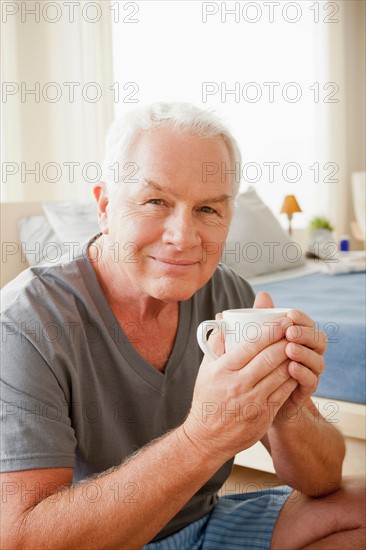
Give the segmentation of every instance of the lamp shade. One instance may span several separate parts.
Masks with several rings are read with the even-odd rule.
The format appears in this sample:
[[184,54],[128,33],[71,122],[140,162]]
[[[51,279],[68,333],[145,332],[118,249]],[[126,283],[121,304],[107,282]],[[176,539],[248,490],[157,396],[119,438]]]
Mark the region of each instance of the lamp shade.
[[296,212],[302,212],[302,211],[294,195],[286,195],[281,208],[280,213],[292,214]]

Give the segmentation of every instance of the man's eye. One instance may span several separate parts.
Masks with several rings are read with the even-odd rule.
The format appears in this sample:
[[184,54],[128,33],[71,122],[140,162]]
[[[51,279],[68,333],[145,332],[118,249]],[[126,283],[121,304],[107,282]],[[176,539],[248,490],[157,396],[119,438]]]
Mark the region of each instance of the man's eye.
[[216,213],[216,210],[212,208],[207,206],[202,206],[200,210],[205,213],[210,213],[208,214]]
[[165,202],[161,199],[149,199],[151,200],[147,201],[148,204],[163,205],[164,203]]

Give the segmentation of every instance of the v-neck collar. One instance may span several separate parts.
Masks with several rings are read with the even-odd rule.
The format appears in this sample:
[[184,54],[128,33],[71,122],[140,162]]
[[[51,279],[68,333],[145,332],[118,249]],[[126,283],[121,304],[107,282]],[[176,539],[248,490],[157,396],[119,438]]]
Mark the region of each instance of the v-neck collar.
[[192,299],[179,302],[179,315],[177,332],[172,352],[166,365],[164,373],[158,370],[145,360],[133,346],[130,341],[128,336],[119,323],[111,308],[107,299],[100,285],[95,272],[88,257],[84,254],[83,256],[77,259],[78,265],[88,291],[102,318],[114,344],[118,348],[121,355],[132,369],[142,378],[160,391],[164,391],[164,387],[168,379],[171,378],[181,362],[187,346],[189,337],[192,312]]

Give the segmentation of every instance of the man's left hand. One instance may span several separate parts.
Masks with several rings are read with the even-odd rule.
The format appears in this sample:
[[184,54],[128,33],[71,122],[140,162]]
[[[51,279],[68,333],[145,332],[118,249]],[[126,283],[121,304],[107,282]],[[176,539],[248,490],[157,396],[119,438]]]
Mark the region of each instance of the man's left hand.
[[[319,378],[325,367],[324,355],[327,345],[327,337],[325,333],[319,331],[314,321],[307,315],[301,311],[297,310],[292,310],[286,315],[292,323],[287,329],[285,335],[288,343],[285,350],[289,359],[288,370],[292,378],[299,383],[290,396],[277,413],[275,423],[286,422],[298,414],[300,409],[306,404],[309,404],[309,400],[311,396],[317,389]],[[269,294],[261,291],[257,296],[253,307],[274,307],[273,302]]]
[[287,407],[286,415],[290,415],[291,404],[295,409],[294,413],[308,401],[317,388],[320,376],[324,370],[325,366],[324,355],[327,345],[327,337],[325,333],[319,331],[314,321],[307,315],[301,311],[297,310],[291,310],[286,316],[293,321],[293,325],[287,328],[285,335],[289,342],[285,350],[287,355],[290,360],[288,367],[289,373],[299,384],[283,407]]

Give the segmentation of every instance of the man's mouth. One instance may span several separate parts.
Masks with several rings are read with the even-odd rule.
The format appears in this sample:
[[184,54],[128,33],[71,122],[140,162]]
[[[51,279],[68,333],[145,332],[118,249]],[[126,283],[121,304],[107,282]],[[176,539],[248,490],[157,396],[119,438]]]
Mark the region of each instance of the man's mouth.
[[187,267],[194,265],[198,263],[197,261],[185,259],[177,259],[163,258],[150,256],[152,259],[168,265],[180,267],[188,266]]

